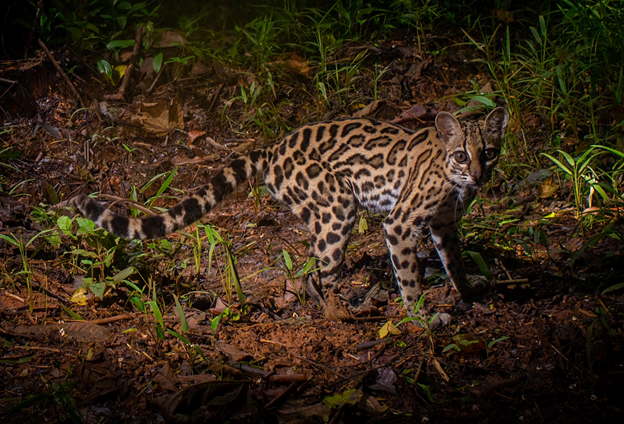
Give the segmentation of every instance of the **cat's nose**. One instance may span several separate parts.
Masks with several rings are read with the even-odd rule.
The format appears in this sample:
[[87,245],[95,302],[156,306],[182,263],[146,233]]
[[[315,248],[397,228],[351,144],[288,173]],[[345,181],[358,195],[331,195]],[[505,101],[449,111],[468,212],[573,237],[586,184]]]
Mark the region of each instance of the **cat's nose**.
[[470,176],[473,181],[478,182],[481,178],[481,172],[478,170],[471,170],[470,172]]

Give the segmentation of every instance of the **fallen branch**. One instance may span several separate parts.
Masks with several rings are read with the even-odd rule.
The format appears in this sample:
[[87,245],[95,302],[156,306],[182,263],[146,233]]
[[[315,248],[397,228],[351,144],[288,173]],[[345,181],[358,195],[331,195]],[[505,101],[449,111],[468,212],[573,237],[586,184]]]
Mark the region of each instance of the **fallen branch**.
[[134,70],[135,65],[139,51],[145,31],[145,25],[141,25],[136,29],[135,42],[134,47],[127,67],[125,72],[118,92],[114,94],[104,97],[111,100],[125,100],[125,94],[129,86],[132,74]]
[[296,374],[284,375],[273,374],[266,379],[268,382],[279,383],[305,382],[309,379],[304,375],[300,374]]
[[283,390],[264,407],[264,409],[267,409],[273,406],[286,396],[288,394],[293,391],[299,386],[299,382],[292,382],[290,385]]
[[123,320],[131,319],[133,317],[130,315],[126,314],[123,314],[115,316],[100,319],[85,321],[83,320],[65,319],[65,321],[70,322],[86,322],[92,324],[99,325],[106,324],[118,321]]
[[208,114],[210,113],[216,103],[216,102],[220,95],[225,84],[223,83],[221,83],[217,89],[217,90],[213,96],[212,100],[208,108],[205,113]]
[[267,371],[263,369],[255,367],[235,361],[230,361],[226,364],[231,367],[242,371],[247,372],[259,375],[264,378],[269,382],[280,383],[284,383],[301,382],[309,380],[305,375],[300,374],[296,374],[284,375],[275,374],[271,371]]
[[270,374],[269,373],[269,372],[263,369],[255,367],[235,361],[228,361],[227,365],[238,370],[248,372],[259,375],[263,377],[265,377]]
[[36,346],[13,346],[14,349],[34,350],[39,350],[46,351],[54,353],[58,353],[62,352],[59,349],[51,348]]
[[42,40],[38,38],[38,42],[56,69],[63,78],[68,86],[69,86],[74,96],[79,103],[81,107],[86,108],[85,104],[82,98],[77,90],[75,86],[71,81],[67,74],[64,71],[60,65],[55,59],[50,51]]
[[525,278],[521,279],[517,279],[501,280],[497,280],[496,279],[495,284],[508,284],[506,285],[513,284],[527,284],[529,281],[529,279]]
[[12,80],[4,78],[0,78],[0,82],[2,82],[10,84],[17,84],[18,82],[19,81],[13,80]]
[[384,343],[389,342],[395,339],[395,336],[390,336],[392,337],[388,337],[376,340],[361,343],[355,346],[355,350],[360,350],[369,349],[381,343]]
[[150,86],[146,91],[145,94],[149,94],[152,92],[160,78],[163,72],[165,67],[163,66],[161,66],[161,68],[156,76],[154,80]]
[[526,375],[523,373],[506,380],[500,379],[493,379],[490,381],[483,384],[479,387],[471,388],[470,391],[476,396],[480,397],[489,395],[503,388],[516,385],[524,379],[526,378]]
[[231,153],[233,150],[216,142],[213,138],[207,136],[205,139],[210,145],[217,149],[226,151]]

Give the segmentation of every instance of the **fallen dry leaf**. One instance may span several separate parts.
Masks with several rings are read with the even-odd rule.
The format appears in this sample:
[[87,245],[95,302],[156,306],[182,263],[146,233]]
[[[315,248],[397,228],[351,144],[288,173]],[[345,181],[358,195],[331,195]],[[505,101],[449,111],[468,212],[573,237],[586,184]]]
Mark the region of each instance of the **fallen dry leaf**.
[[194,131],[190,131],[187,133],[188,139],[188,143],[191,144],[199,137],[200,137],[206,134],[206,131],[192,130]]

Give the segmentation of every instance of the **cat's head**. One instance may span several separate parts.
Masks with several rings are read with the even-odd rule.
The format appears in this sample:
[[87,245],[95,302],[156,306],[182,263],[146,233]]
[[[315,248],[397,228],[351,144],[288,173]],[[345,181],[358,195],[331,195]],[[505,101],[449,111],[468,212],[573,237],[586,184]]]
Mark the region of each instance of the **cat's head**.
[[436,116],[435,125],[438,132],[438,136],[445,146],[447,151],[445,172],[452,181],[461,186],[472,186],[480,184],[489,177],[498,160],[505,131],[509,120],[508,113],[504,108],[498,107],[491,111],[483,121],[461,123],[448,112],[441,112]]

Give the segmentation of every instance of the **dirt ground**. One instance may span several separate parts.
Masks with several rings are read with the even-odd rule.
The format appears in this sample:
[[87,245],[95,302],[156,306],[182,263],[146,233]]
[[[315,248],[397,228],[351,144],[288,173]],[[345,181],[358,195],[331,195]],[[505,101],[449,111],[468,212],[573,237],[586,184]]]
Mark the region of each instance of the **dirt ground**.
[[[56,228],[57,212],[49,207],[81,193],[97,192],[127,200],[155,176],[179,167],[170,187],[153,205],[170,207],[183,192],[197,186],[239,152],[275,139],[249,123],[255,113],[240,102],[228,103],[251,78],[248,73],[212,64],[202,75],[161,82],[149,95],[132,91],[124,103],[105,98],[117,90],[86,74],[74,78],[88,109],[83,109],[43,54],[38,58],[2,64],[1,77],[20,81],[2,101],[5,124],[1,142],[0,234],[24,241],[23,245],[0,239],[0,381],[0,418],[4,423],[79,422],[108,423],[203,422],[230,423],[402,422],[553,423],[622,422],[624,409],[623,290],[601,294],[605,288],[621,282],[622,243],[608,236],[587,244],[606,224],[580,233],[566,194],[541,198],[522,176],[499,174],[465,222],[465,249],[481,253],[495,277],[491,289],[473,305],[462,302],[443,277],[433,277],[423,308],[424,314],[451,313],[452,323],[430,331],[408,321],[396,327],[404,316],[381,232],[382,217],[362,213],[363,223],[353,233],[343,271],[344,295],[363,312],[348,322],[328,322],[314,302],[299,300],[282,254],[287,249],[297,270],[305,261],[308,237],[301,223],[284,207],[268,197],[248,196],[245,187],[205,217],[230,242],[245,300],[223,289],[228,256],[217,248],[210,264],[206,236],[199,261],[195,262],[193,238],[196,226],[168,237],[174,251],[105,238],[62,235],[60,246],[46,241],[44,234],[25,246],[41,231]],[[471,80],[488,81],[473,65],[462,65],[466,52],[453,49],[443,61],[397,50],[383,45],[369,58],[384,61],[390,72],[381,82],[388,99],[365,113],[414,127],[429,125],[437,110],[457,110],[451,95],[469,89]],[[145,290],[141,302],[155,301],[161,309],[163,326],[148,307],[144,312],[133,303],[134,289],[117,281],[108,285],[102,300],[91,291],[83,291],[86,265],[76,248],[92,252],[97,257],[110,246],[119,246],[99,276],[113,276],[129,263],[143,266],[126,280]],[[296,78],[284,79],[277,94],[289,99],[278,112],[288,126],[346,115],[336,109],[312,110]],[[442,268],[433,248],[425,244],[422,257],[429,275]],[[137,195],[141,203],[158,192],[165,176]],[[527,135],[537,146],[540,142],[540,126],[536,122]],[[525,232],[540,227],[547,243]],[[471,273],[479,273],[474,261],[465,258]],[[184,328],[177,310],[183,310],[189,329]],[[607,224],[620,229],[622,222],[614,219]]]

